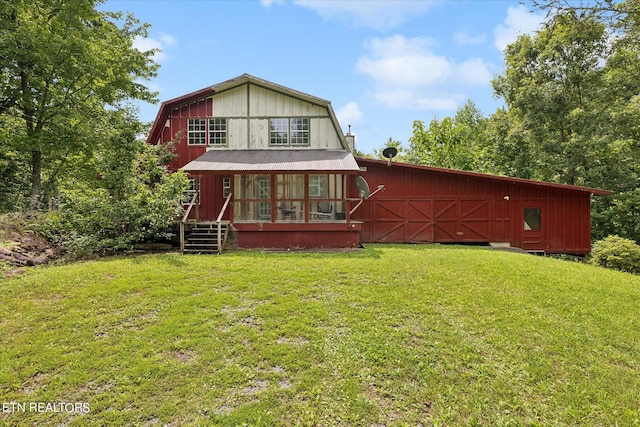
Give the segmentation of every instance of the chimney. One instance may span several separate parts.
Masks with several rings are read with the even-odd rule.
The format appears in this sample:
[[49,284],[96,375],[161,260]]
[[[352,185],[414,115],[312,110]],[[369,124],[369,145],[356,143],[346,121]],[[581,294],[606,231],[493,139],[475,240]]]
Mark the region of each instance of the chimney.
[[348,125],[348,132],[345,136],[346,141],[349,148],[350,152],[355,152],[355,137],[356,136],[351,133],[351,125]]

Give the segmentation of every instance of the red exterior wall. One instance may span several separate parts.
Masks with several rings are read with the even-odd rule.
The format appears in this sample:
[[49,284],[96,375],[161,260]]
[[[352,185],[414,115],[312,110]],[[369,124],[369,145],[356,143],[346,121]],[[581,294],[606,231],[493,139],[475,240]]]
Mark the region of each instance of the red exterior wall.
[[[188,118],[207,118],[213,116],[213,107],[212,98],[194,101],[170,111],[160,134],[161,141],[166,142],[176,138],[177,133],[182,133],[182,137],[178,139],[175,149],[176,155],[169,165],[170,170],[175,171],[206,152],[206,145],[187,145]],[[201,175],[200,180],[201,196],[197,214],[200,220],[216,220],[224,201],[222,194],[222,176],[216,175]],[[196,209],[194,206],[188,218],[192,219],[196,218]],[[224,218],[229,219],[229,208]]]
[[[161,133],[161,140],[165,142],[171,140],[180,132],[182,132],[182,138],[178,140],[176,147],[176,156],[169,166],[170,170],[174,171],[194,160],[206,152],[206,146],[202,145],[187,145],[188,118],[203,118],[212,117],[213,113],[213,108],[212,99],[210,98],[194,102],[172,110],[170,111],[169,116]],[[168,120],[168,126],[166,125]]]
[[[363,221],[362,242],[439,242],[443,243],[508,242],[513,246],[532,251],[543,251],[549,253],[587,254],[590,250],[590,192],[584,191],[498,179],[493,177],[471,176],[451,171],[438,170],[394,164],[390,168],[383,162],[358,159],[359,164],[368,170],[361,173],[372,189],[384,184],[385,189],[368,200],[354,213],[353,218]],[[540,208],[541,230],[524,230],[524,208]]]
[[[223,176],[208,174],[200,176],[200,203],[196,209],[195,204],[190,213],[189,219],[195,219],[198,214],[199,220],[208,221],[212,221],[216,220],[223,206],[225,200],[223,196]],[[231,206],[228,206],[223,219],[227,220],[230,219]]]
[[238,231],[238,246],[244,248],[281,248],[286,249],[309,248],[355,248],[360,246],[361,224],[357,223],[335,223],[317,224],[273,223],[249,224],[239,223],[234,225]]

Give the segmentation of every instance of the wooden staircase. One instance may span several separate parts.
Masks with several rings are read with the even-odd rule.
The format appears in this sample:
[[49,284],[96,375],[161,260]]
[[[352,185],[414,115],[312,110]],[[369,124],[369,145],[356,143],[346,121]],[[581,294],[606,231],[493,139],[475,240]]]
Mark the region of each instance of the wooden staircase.
[[221,254],[226,242],[230,224],[224,221],[219,224],[216,222],[198,222],[192,225],[191,229],[185,237],[183,253],[214,253]]
[[[226,220],[222,220],[224,214],[230,202],[232,196],[231,192],[227,195],[220,213],[215,221],[200,221],[198,206],[195,204],[199,197],[200,192],[198,186],[196,189],[179,224],[180,230],[180,248],[182,253],[214,253],[221,254],[227,240],[227,236],[231,227],[230,222]],[[188,220],[189,214],[194,205],[196,205],[196,216],[195,221]]]

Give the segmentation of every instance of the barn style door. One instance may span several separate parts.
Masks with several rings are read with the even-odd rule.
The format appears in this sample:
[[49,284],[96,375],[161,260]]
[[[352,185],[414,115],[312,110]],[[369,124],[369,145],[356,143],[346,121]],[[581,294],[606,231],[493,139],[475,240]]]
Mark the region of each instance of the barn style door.
[[370,210],[369,227],[364,227],[363,240],[367,242],[410,243],[433,242],[433,200],[401,199],[399,200],[374,200],[370,202]]
[[488,242],[492,240],[491,215],[492,201],[484,199],[396,199],[392,200],[373,200],[369,202],[368,218],[364,218],[367,225],[363,230],[363,242],[412,243],[437,242],[445,243],[462,242]]
[[448,242],[488,242],[492,240],[491,219],[491,201],[483,199],[451,199],[449,200],[436,200],[434,214],[435,242],[447,243]]

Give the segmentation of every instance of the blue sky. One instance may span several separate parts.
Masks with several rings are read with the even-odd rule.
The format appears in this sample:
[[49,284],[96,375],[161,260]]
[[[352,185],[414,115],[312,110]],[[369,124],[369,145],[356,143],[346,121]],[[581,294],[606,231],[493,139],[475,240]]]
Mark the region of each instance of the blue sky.
[[[350,124],[360,151],[371,153],[374,148],[382,148],[389,137],[400,141],[407,147],[414,119],[428,122],[433,118],[450,116],[469,99],[488,116],[501,104],[493,96],[490,80],[503,69],[503,49],[520,34],[529,33],[538,28],[543,19],[542,12],[531,13],[520,1],[500,0],[411,0],[407,1],[361,0],[346,1],[330,0],[197,1],[185,0],[108,0],[100,9],[131,12],[141,21],[151,24],[148,39],[135,40],[140,50],[161,49],[154,59],[161,64],[158,76],[147,84],[164,101],[247,73],[330,101],[345,133]],[[144,121],[153,121],[160,105],[140,104],[140,118]]]

